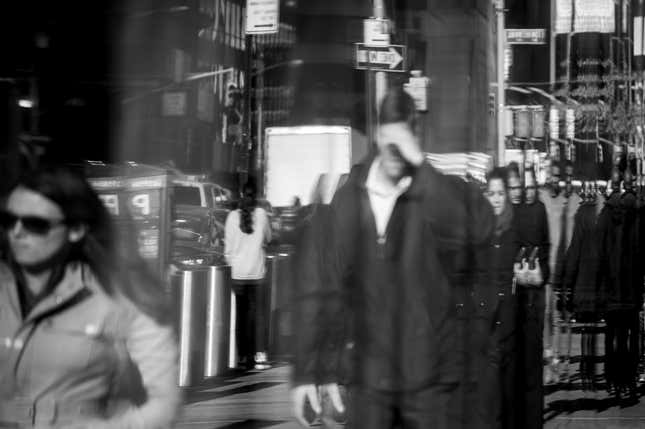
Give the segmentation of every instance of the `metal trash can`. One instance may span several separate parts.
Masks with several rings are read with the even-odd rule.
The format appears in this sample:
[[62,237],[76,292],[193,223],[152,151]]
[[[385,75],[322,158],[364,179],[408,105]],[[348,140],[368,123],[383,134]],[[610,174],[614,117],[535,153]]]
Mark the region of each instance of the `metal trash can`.
[[275,292],[278,288],[279,270],[279,258],[277,254],[268,254],[266,257],[265,292],[267,297],[266,302],[267,306],[265,310],[266,320],[264,321],[267,335],[266,342],[268,348],[267,352],[271,360],[273,353],[272,347],[273,341],[273,311],[275,307]]
[[207,285],[205,334],[204,377],[209,377],[221,375],[226,372],[229,366],[230,341],[229,336],[231,312],[231,267],[226,265],[208,267],[208,281]]
[[291,252],[280,253],[279,266],[280,264],[278,288],[275,293],[275,319],[272,324],[273,328],[272,346],[274,355],[286,355],[290,354],[290,347],[292,343],[291,308],[291,303],[293,292],[294,283],[293,276],[293,270],[294,258]]
[[267,255],[266,261],[267,267],[266,279],[267,293],[267,313],[268,340],[269,354],[273,357],[278,354],[282,354],[282,344],[285,331],[289,329],[288,324],[289,320],[285,310],[287,298],[290,292],[291,274],[291,270],[289,265],[291,262],[291,256],[289,253],[280,251],[278,253]]
[[204,372],[204,367],[206,324],[206,311],[207,287],[209,279],[209,270],[204,268],[198,268],[187,270],[181,270],[172,276],[171,285],[173,297],[173,301],[177,307],[176,327],[179,338],[179,369],[178,386],[183,387],[196,385],[203,380]]

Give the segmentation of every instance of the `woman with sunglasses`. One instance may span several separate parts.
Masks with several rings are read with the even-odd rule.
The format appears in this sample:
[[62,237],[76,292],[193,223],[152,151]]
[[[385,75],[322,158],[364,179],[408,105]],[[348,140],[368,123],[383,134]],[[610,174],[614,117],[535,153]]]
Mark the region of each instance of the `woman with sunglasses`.
[[169,324],[163,293],[131,246],[117,246],[109,215],[97,195],[81,176],[64,167],[45,167],[21,177],[5,199],[0,214],[0,228],[6,247],[6,261],[0,262],[0,427],[77,428],[170,428],[180,402],[180,397],[176,387],[177,349],[173,330]]

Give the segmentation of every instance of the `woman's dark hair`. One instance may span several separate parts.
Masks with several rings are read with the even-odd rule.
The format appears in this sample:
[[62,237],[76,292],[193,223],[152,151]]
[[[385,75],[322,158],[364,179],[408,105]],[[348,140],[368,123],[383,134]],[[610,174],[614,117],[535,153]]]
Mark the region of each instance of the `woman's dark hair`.
[[402,88],[396,87],[388,90],[381,102],[379,114],[379,124],[384,124],[400,122],[406,122],[412,130],[416,129],[417,114],[414,99]]
[[82,241],[73,244],[67,256],[67,262],[82,262],[89,266],[106,293],[111,296],[120,293],[133,302],[139,309],[159,322],[164,324],[170,322],[165,297],[159,280],[151,271],[139,253],[135,238],[136,232],[133,224],[128,221],[130,230],[118,234],[111,217],[98,195],[80,172],[61,165],[48,165],[29,170],[20,176],[11,188],[23,187],[39,194],[56,203],[64,214],[66,224],[70,226],[84,226],[86,231]]
[[252,234],[254,230],[253,225],[253,212],[257,205],[257,192],[255,184],[252,182],[248,182],[243,186],[242,196],[240,203],[240,209],[241,213],[240,220],[240,227],[241,231],[247,234]]
[[486,180],[488,184],[493,180],[498,179],[502,181],[504,189],[508,190],[508,170],[503,167],[495,167],[487,173]]

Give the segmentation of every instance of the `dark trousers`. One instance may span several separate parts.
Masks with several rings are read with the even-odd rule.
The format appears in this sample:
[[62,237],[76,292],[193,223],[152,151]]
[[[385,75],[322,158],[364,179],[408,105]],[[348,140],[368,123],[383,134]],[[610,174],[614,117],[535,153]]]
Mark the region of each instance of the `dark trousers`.
[[516,387],[516,392],[518,396],[516,413],[518,420],[517,427],[526,428],[543,428],[543,335],[544,323],[545,295],[544,289],[535,287],[518,287],[518,329],[516,339],[517,358]]
[[462,422],[462,412],[458,384],[438,384],[418,391],[394,393],[359,387],[350,388],[347,429],[361,429],[365,428],[376,429],[454,429],[463,427]]
[[267,331],[266,326],[268,322],[266,315],[267,313],[267,299],[266,286],[263,281],[241,281],[235,280],[233,283],[233,289],[236,299],[236,332],[238,356],[252,364],[255,353],[267,350]]
[[515,340],[514,336],[509,336],[499,345],[488,361],[488,367],[482,370],[477,385],[477,397],[471,402],[466,402],[466,407],[476,403],[477,414],[467,427],[472,427],[502,429],[515,429],[517,420],[516,414],[518,395],[516,388],[517,378]]
[[636,383],[638,362],[639,360],[639,320],[638,309],[634,310],[621,310],[609,311],[606,318],[607,326],[605,340],[605,352],[606,356],[605,371],[606,376],[609,386],[616,388],[634,388]]

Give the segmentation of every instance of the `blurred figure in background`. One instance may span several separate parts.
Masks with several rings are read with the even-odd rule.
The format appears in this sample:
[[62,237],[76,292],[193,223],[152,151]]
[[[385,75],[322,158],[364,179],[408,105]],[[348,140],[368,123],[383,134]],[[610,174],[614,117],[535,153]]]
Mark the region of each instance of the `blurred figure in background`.
[[181,403],[177,386],[177,346],[164,293],[158,281],[146,270],[144,261],[136,254],[122,254],[131,246],[118,246],[108,211],[85,179],[65,167],[42,167],[21,177],[12,188],[0,212],[0,226],[7,245],[7,260],[0,264],[0,426],[18,427],[113,428],[170,428]]
[[[526,249],[526,261],[522,262],[522,286],[517,288],[519,309],[518,351],[518,391],[522,397],[518,402],[517,411],[520,421],[519,428],[541,428],[543,423],[543,359],[544,347],[545,283],[549,276],[549,258],[550,244],[549,229],[545,206],[537,197],[537,183],[534,169],[530,168],[525,171],[525,180],[524,203],[515,207],[514,223],[519,236],[520,245]],[[536,259],[529,261],[531,255]]]
[[[400,88],[389,90],[382,101],[376,135],[377,152],[353,168],[347,183],[335,194],[327,218],[328,228],[314,228],[304,250],[310,254],[300,255],[295,321],[296,355],[293,396],[294,413],[303,426],[309,425],[304,408],[308,401],[315,414],[324,414],[325,401],[341,413],[348,407],[347,426],[351,428],[439,428],[475,427],[477,423],[465,421],[472,410],[466,403],[461,386],[470,378],[464,358],[468,331],[466,322],[473,307],[456,289],[463,290],[472,283],[471,255],[474,247],[488,243],[495,225],[493,210],[478,188],[456,177],[444,176],[427,163],[416,135],[416,111],[413,99]],[[347,383],[349,398],[342,398],[339,383]]]
[[523,200],[523,194],[522,183],[519,166],[516,162],[512,162],[507,166],[508,188],[510,202],[514,205],[520,205]]
[[[573,236],[575,216],[582,201],[581,197],[570,188],[571,177],[564,172],[572,173],[573,163],[568,159],[561,164],[553,161],[550,167],[548,181],[540,191],[540,200],[545,206],[548,224],[550,240],[549,263],[549,277],[545,279],[545,308],[544,335],[545,357],[550,364],[546,367],[545,383],[550,384],[558,379],[557,370],[558,356],[555,356],[553,346],[557,340],[556,336],[560,334],[555,327],[557,320],[564,320],[564,309],[562,304],[566,298],[562,292],[562,287],[565,263],[565,256]],[[560,185],[561,178],[566,185]]]
[[249,181],[244,185],[238,209],[230,212],[227,217],[225,227],[225,257],[232,270],[233,288],[236,300],[236,343],[241,366],[250,369],[257,365],[260,370],[267,366],[267,331],[266,326],[267,294],[264,280],[266,271],[266,246],[271,240],[271,228],[267,211],[258,206],[256,185]]
[[514,208],[510,201],[508,190],[507,170],[497,167],[488,174],[485,195],[493,207],[496,220],[495,234],[487,252],[492,292],[498,299],[496,308],[489,324],[492,328],[493,347],[489,362],[489,367],[483,372],[484,376],[481,385],[481,405],[484,410],[485,419],[480,427],[489,428],[509,429],[520,427],[516,419],[516,402],[519,394],[515,389],[516,370],[517,300],[516,288],[513,277],[513,264],[520,247],[517,232],[514,227]]

